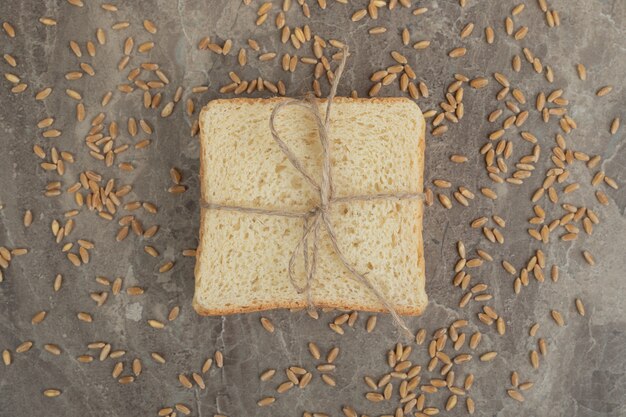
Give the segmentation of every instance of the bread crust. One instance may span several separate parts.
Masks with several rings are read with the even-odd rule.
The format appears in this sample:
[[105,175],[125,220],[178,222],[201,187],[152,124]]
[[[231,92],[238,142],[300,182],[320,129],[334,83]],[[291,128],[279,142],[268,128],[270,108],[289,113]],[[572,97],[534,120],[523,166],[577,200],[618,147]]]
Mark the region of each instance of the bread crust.
[[[217,308],[213,309],[205,308],[197,302],[197,295],[199,291],[200,273],[200,260],[203,246],[200,244],[197,251],[194,270],[195,284],[192,305],[197,314],[204,316],[214,316],[256,312],[279,309],[307,308],[307,301],[279,302],[229,308]],[[248,98],[218,99],[212,100],[203,107],[199,115],[200,133],[200,184],[202,184],[205,169],[203,158],[205,143],[203,132],[205,132],[204,125],[204,113],[209,111],[211,105],[226,102],[230,103],[253,104],[262,102],[277,103],[290,99],[281,97],[271,98]],[[421,116],[421,111],[415,102],[407,98],[401,97],[363,98],[335,97],[333,102],[374,103],[412,103]],[[388,313],[387,308],[353,304],[348,305],[337,303],[320,301],[314,303],[316,308],[332,308],[346,310],[353,310],[382,313]],[[418,316],[422,314],[428,303],[427,295],[424,288],[420,288],[424,295],[421,305],[414,307],[407,307],[397,306],[395,309],[398,314],[409,316]],[[424,178],[425,154],[425,123],[422,123],[422,129],[418,138],[418,145],[419,157],[422,161],[420,176]],[[424,272],[423,282],[425,279],[425,264],[422,237],[419,241],[418,250],[418,263]],[[419,235],[423,237],[423,228],[424,208],[423,201],[419,200],[418,215],[423,219],[419,224]],[[203,241],[204,219],[205,208],[201,206],[199,237],[199,242]],[[201,186],[201,201],[205,201],[204,188]],[[419,192],[423,192],[423,180],[419,185]],[[319,102],[326,102],[328,99],[322,98]]]
[[[363,98],[339,97],[335,97],[332,102],[339,102],[366,103],[411,103],[421,112],[421,110],[413,100],[405,97],[385,97]],[[264,102],[269,103],[274,103],[296,99],[298,98],[281,97],[261,98],[257,98],[237,97],[239,98],[223,99],[215,99],[210,101],[203,107],[202,112],[204,111],[213,104],[217,104],[225,102],[230,103],[253,104]],[[318,98],[317,101],[323,103],[327,102],[327,98]]]
[[[292,302],[264,304],[252,306],[248,306],[225,309],[208,309],[199,305],[194,296],[193,304],[193,308],[199,315],[206,316],[229,315],[233,314],[248,313],[279,309],[307,308],[306,301],[298,302]],[[370,306],[354,305],[355,304],[347,305],[337,303],[315,302],[315,308],[331,308],[345,310],[355,310],[368,312],[385,313],[389,312],[385,307],[379,308]],[[398,306],[395,309],[398,314],[408,316],[417,316],[421,315],[427,305],[425,304],[416,308],[410,308]]]

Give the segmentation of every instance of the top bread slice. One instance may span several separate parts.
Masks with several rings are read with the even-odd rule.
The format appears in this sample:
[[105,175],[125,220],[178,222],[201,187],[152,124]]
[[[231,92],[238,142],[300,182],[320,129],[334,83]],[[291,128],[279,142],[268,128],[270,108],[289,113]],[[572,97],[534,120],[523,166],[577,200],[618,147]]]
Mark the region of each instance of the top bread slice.
[[[200,315],[219,315],[282,308],[306,307],[306,295],[298,293],[289,280],[287,272],[289,260],[303,232],[303,219],[202,208],[200,237],[195,270],[196,284],[193,306]],[[291,164],[271,137],[269,120],[272,110],[283,98],[216,100],[209,102],[200,115],[201,139],[201,194],[204,201],[225,205],[304,212],[318,204],[318,193]],[[389,193],[418,193],[423,191],[424,144],[425,122],[415,102],[401,98],[357,99],[335,98],[331,110],[330,137],[333,192],[335,197]],[[426,306],[422,229],[423,205],[421,199],[337,202],[332,205],[330,216],[340,248],[351,264],[368,278],[400,314],[419,315]],[[315,306],[386,312],[379,300],[341,264],[326,233],[321,232],[317,271],[312,287],[312,299]],[[322,152],[315,122],[309,112],[297,106],[289,106],[277,115],[275,125],[280,136],[293,151],[309,174],[320,183]],[[296,280],[303,286],[305,281],[303,255],[298,255],[296,263]],[[317,104],[323,116],[326,107],[324,99]]]

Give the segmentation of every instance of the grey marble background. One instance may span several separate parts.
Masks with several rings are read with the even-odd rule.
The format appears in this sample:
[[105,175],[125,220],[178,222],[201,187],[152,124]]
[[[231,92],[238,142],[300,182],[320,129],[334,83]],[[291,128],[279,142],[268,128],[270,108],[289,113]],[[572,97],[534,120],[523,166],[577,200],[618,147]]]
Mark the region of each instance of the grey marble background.
[[[0,246],[29,248],[28,255],[13,259],[0,284],[0,350],[10,349],[14,363],[0,366],[0,416],[149,416],[180,401],[192,408],[194,416],[301,416],[305,411],[340,416],[344,404],[370,416],[393,414],[397,401],[373,405],[365,399],[364,375],[379,377],[388,371],[385,354],[399,339],[388,317],[382,314],[372,335],[364,332],[366,313],[342,337],[327,329],[336,313],[323,313],[317,322],[303,313],[267,312],[277,329],[273,335],[262,330],[258,314],[206,318],[197,316],[191,308],[194,261],[181,255],[181,250],[197,246],[198,204],[198,140],[188,135],[194,119],[184,114],[184,99],[193,98],[197,108],[218,95],[219,87],[230,82],[227,74],[233,67],[242,78],[283,79],[290,97],[309,90],[313,67],[300,64],[294,74],[282,71],[279,59],[260,63],[244,40],[254,37],[266,52],[311,55],[308,45],[299,51],[280,42],[273,20],[279,6],[277,1],[265,25],[254,26],[259,1],[245,7],[240,1],[170,0],[115,1],[118,13],[104,11],[97,0],[85,0],[81,9],[61,0],[0,2],[0,17],[16,26],[14,40],[0,32],[0,49],[18,59],[17,69],[0,62],[3,71],[19,75],[30,87],[20,95],[10,93],[11,84],[3,78],[0,105]],[[455,73],[490,77],[489,87],[477,92],[465,86],[465,118],[440,138],[427,137],[426,182],[442,177],[477,193],[469,208],[443,209],[437,202],[425,211],[425,242],[429,307],[422,317],[408,319],[412,328],[433,332],[457,319],[469,319],[468,333],[479,330],[485,335],[471,362],[457,371],[457,379],[472,371],[477,379],[468,394],[475,400],[478,416],[626,416],[626,282],[625,278],[626,192],[603,187],[610,199],[608,206],[599,206],[589,182],[599,168],[623,185],[626,178],[624,128],[611,137],[608,126],[614,117],[625,119],[626,3],[622,0],[547,0],[561,14],[561,27],[549,29],[535,0],[525,0],[526,8],[514,21],[531,29],[520,43],[503,33],[504,18],[517,2],[468,0],[465,9],[452,0],[414,1],[411,9],[382,10],[377,21],[350,22],[350,15],[365,2],[344,5],[330,0],[326,11],[310,0],[311,18],[304,18],[296,1],[287,16],[289,26],[308,24],[316,35],[347,41],[353,53],[339,93],[367,95],[370,73],[393,64],[389,51],[401,50],[432,94],[417,101],[423,110],[437,107]],[[603,158],[596,171],[574,163],[569,181],[580,181],[581,189],[561,200],[593,207],[602,219],[591,237],[583,234],[576,242],[561,242],[555,237],[544,248],[549,264],[561,265],[559,283],[533,281],[518,297],[513,294],[512,279],[498,264],[506,258],[520,268],[540,245],[525,233],[532,213],[531,194],[541,183],[558,128],[556,121],[544,124],[533,110],[526,127],[538,137],[543,150],[535,174],[520,187],[490,183],[478,151],[493,128],[485,115],[503,105],[494,99],[499,87],[490,74],[503,71],[526,94],[532,109],[537,92],[563,88],[578,129],[566,137],[570,147]],[[96,244],[90,263],[77,269],[68,262],[50,231],[50,223],[74,207],[72,196],[43,197],[46,183],[60,180],[64,191],[88,168],[135,188],[123,201],[151,201],[159,206],[158,214],[138,213],[145,226],[160,224],[160,231],[150,242],[162,255],[156,260],[142,251],[146,243],[132,234],[121,244],[114,241],[118,226],[83,208],[70,238],[88,238]],[[157,45],[148,55],[134,52],[128,69],[148,60],[159,64],[172,82],[163,90],[165,104],[179,85],[185,88],[184,98],[166,120],[141,105],[141,91],[126,95],[115,90],[128,73],[116,71],[125,37],[132,35],[136,44],[153,39]],[[127,117],[144,118],[155,126],[150,149],[122,154],[116,162],[132,162],[136,169],[129,174],[91,159],[83,142],[91,119],[101,110],[121,125],[119,143],[134,143],[124,128]],[[470,254],[477,248],[487,249],[496,259],[474,273],[475,280],[488,283],[495,298],[488,303],[506,319],[507,332],[503,337],[476,319],[480,302],[457,308],[462,292],[451,285],[457,240],[463,240]],[[339,345],[335,389],[323,384],[317,372],[308,388],[275,395],[275,387],[285,379],[282,371],[271,382],[261,383],[257,377],[264,369],[298,365],[313,368],[306,342],[315,341],[324,350]],[[135,383],[122,386],[111,377],[114,360],[81,364],[74,358],[88,352],[87,343],[103,340],[127,352],[123,359],[127,375],[133,358],[140,357],[145,368]],[[64,73],[77,69],[80,61],[70,52],[68,41],[94,41],[97,26],[107,30],[107,45],[97,47],[97,57],[83,57],[97,72],[78,81],[65,81]],[[105,289],[94,281],[100,275],[147,288],[144,296],[110,295],[106,305],[97,308],[88,293]],[[76,159],[63,177],[41,170],[33,145],[73,152]],[[224,351],[225,367],[209,371],[206,390],[181,388],[176,375],[195,371],[217,350]],[[468,222],[477,217],[494,213],[506,218],[505,245],[490,244]],[[555,70],[555,81],[551,86],[524,61],[521,73],[511,71],[511,58],[525,45]],[[522,405],[505,396],[512,369],[535,384]],[[533,371],[527,355],[537,342],[527,334],[533,322],[542,324],[537,336],[546,338],[549,353]],[[197,49],[197,42],[206,35],[219,42],[232,38],[234,51],[225,57]],[[443,411],[448,392],[429,395],[427,405],[442,409],[441,415],[466,416],[463,397],[452,412]],[[178,196],[168,193],[170,167],[179,166],[189,191]],[[63,93],[67,87],[81,92],[87,111],[86,122],[75,122],[74,101]],[[406,26],[412,31],[411,42],[431,38],[431,48],[420,52],[401,45],[399,31]],[[64,135],[55,139],[42,138],[36,122],[50,115]],[[182,306],[180,317],[161,331],[146,325],[149,318],[164,320],[174,304]],[[238,48],[247,47],[250,63],[242,70],[235,65]],[[461,44],[469,49],[466,57],[450,60],[445,53]],[[413,363],[427,364],[426,347],[414,345]],[[43,102],[33,100],[36,90],[55,85],[53,93]],[[479,195],[478,189],[489,185],[500,195],[494,202]],[[556,308],[565,316],[566,326],[556,327],[548,314]],[[488,24],[496,28],[496,43],[486,45],[483,30]],[[494,361],[482,364],[476,357],[489,349],[500,352]],[[461,41],[458,34],[468,21],[477,25],[471,37]],[[510,135],[516,146],[516,158],[531,147],[516,135]],[[257,408],[256,401],[271,394],[279,400],[269,408]],[[580,255],[583,248],[595,254],[597,266],[587,266]],[[49,311],[45,322],[33,327],[30,318],[39,310]],[[579,81],[574,66],[581,62],[588,68],[588,81]],[[16,345],[30,339],[36,345],[27,353],[15,354]],[[450,163],[451,153],[463,153],[470,158],[464,166]],[[63,351],[57,358],[42,349],[45,343],[59,344]],[[142,29],[142,19],[151,19],[159,28],[155,36]],[[543,200],[549,218],[561,217],[562,209]],[[34,225],[24,229],[21,218],[27,209],[34,211]],[[75,319],[78,311],[92,312],[95,323],[86,324]],[[63,273],[64,286],[57,294],[51,290],[55,274]],[[105,91],[114,90],[114,98],[104,110],[98,105]],[[50,386],[64,391],[59,398],[45,398],[41,392]],[[594,91],[609,83],[615,87],[609,96],[597,98]],[[584,299],[587,316],[577,316],[573,299]],[[160,274],[157,268],[168,259],[177,261],[171,272]],[[148,354],[161,351],[168,363],[158,366]],[[367,35],[368,28],[381,25],[389,29],[384,35]],[[37,21],[43,16],[56,18],[57,26],[46,27]],[[116,21],[130,21],[129,29],[115,31],[110,28]],[[191,94],[191,86],[209,84],[208,93]],[[383,89],[381,95],[400,95],[396,83]],[[410,11],[418,6],[430,9],[425,15],[413,16]]]

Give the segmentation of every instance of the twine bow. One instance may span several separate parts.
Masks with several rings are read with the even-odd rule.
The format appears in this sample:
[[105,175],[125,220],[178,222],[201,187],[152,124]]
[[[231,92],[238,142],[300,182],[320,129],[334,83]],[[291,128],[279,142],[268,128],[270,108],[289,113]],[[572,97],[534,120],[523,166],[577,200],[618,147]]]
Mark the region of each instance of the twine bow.
[[[207,202],[202,202],[205,209],[226,210],[249,213],[301,218],[304,220],[304,231],[289,260],[288,275],[291,283],[298,293],[306,293],[308,307],[312,308],[314,304],[312,299],[311,288],[316,272],[319,248],[320,229],[325,229],[335,252],[342,264],[355,279],[371,291],[392,316],[395,324],[399,328],[409,337],[413,335],[393,306],[381,292],[375,287],[367,276],[357,271],[347,259],[339,247],[334,229],[330,217],[330,210],[333,204],[339,202],[371,201],[378,200],[403,200],[421,198],[422,193],[397,193],[362,195],[339,197],[334,197],[331,164],[331,149],[329,141],[331,106],[348,57],[348,48],[344,46],[340,64],[335,72],[326,106],[326,114],[322,120],[315,98],[309,94],[304,100],[286,100],[276,105],[271,114],[269,124],[272,137],[290,162],[319,194],[319,203],[312,209],[304,213],[281,210],[273,210],[225,205]],[[322,148],[322,178],[319,184],[304,168],[289,146],[282,140],[275,128],[275,120],[279,112],[289,106],[300,106],[311,112],[317,126]],[[306,275],[306,282],[303,287],[296,282],[294,270],[297,257],[302,250]],[[309,238],[312,238],[312,252],[309,256]]]

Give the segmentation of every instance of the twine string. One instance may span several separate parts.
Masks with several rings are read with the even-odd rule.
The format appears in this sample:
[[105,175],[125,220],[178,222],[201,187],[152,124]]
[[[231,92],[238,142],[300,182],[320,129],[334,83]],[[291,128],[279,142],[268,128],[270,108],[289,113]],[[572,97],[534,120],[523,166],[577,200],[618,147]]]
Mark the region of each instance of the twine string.
[[[289,280],[298,293],[305,293],[308,308],[314,308],[312,296],[312,284],[315,278],[318,264],[320,229],[324,228],[332,245],[333,250],[342,264],[356,280],[366,287],[390,313],[396,326],[407,336],[412,337],[413,335],[390,301],[381,293],[367,276],[357,271],[340,249],[335,231],[330,219],[330,210],[333,204],[339,202],[347,202],[384,200],[388,201],[418,199],[422,197],[422,193],[396,193],[346,196],[337,198],[333,196],[333,186],[331,164],[331,153],[329,137],[331,108],[348,56],[348,48],[344,45],[341,61],[335,73],[327,101],[325,118],[321,116],[315,97],[309,94],[302,100],[291,99],[280,102],[274,108],[269,119],[269,127],[273,139],[290,162],[319,194],[319,203],[308,212],[297,212],[286,210],[263,209],[203,202],[203,207],[216,210],[225,210],[255,214],[271,215],[283,217],[300,218],[304,219],[303,234],[295,247],[289,260],[288,269]],[[277,132],[275,122],[278,114],[290,106],[301,106],[310,112],[317,126],[318,134],[322,148],[322,170],[321,183],[319,183],[307,172],[302,163]],[[305,284],[301,286],[295,279],[295,265],[301,250],[304,256]],[[309,249],[309,239],[313,248]]]

